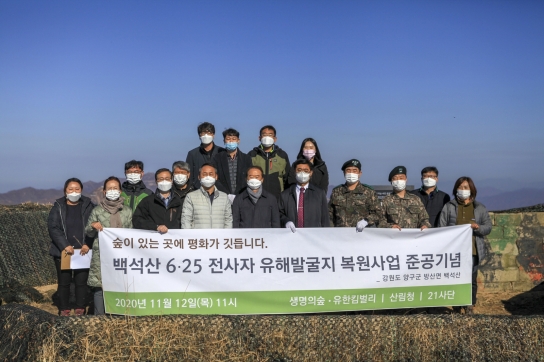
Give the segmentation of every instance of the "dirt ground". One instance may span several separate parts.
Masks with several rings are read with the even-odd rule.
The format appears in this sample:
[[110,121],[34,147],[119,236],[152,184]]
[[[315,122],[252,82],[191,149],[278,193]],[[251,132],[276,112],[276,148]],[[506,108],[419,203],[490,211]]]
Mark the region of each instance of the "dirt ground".
[[[476,314],[491,315],[504,315],[521,314],[525,315],[532,314],[543,314],[541,310],[544,304],[544,292],[535,291],[523,292],[482,293],[478,294],[478,300],[475,311]],[[57,307],[51,302],[51,297],[56,290],[57,285],[53,284],[34,288],[43,294],[47,302],[41,303],[30,303],[35,307],[56,315],[58,312]],[[397,314],[417,314],[421,313],[442,314],[453,313],[451,308],[430,308],[428,309],[404,310],[399,310]],[[379,311],[373,313],[382,314]]]

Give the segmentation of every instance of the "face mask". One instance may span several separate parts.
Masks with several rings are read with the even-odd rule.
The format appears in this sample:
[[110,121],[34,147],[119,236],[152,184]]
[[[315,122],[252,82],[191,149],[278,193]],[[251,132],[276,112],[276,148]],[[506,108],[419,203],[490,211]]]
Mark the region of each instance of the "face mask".
[[238,143],[236,142],[228,142],[230,143],[225,143],[225,147],[227,151],[233,151],[237,149],[238,147]]
[[435,179],[431,178],[426,178],[424,179],[423,180],[423,186],[427,188],[433,187],[436,186],[437,181]]
[[310,179],[310,173],[302,172],[298,172],[300,173],[296,173],[296,179],[299,184],[303,184],[307,183]]
[[81,193],[80,193],[73,192],[66,195],[67,199],[72,202],[76,202],[80,199],[81,195]]
[[172,182],[168,181],[162,181],[157,184],[159,190],[165,192],[171,190],[172,184]]
[[183,174],[175,174],[173,178],[174,178],[174,183],[175,181],[176,185],[182,186],[186,184],[188,179],[187,175]]
[[464,200],[468,199],[471,195],[471,194],[470,190],[459,190],[458,188],[457,193],[457,197],[462,200]]
[[352,184],[357,182],[359,178],[359,176],[358,174],[350,173],[346,173],[345,175],[345,179],[348,184]]
[[208,188],[214,185],[216,181],[216,179],[210,176],[207,176],[201,179],[200,180],[201,185],[207,188]]
[[127,181],[131,184],[136,184],[141,181],[141,175],[137,173],[128,173],[130,174],[126,174]]
[[274,139],[272,137],[266,136],[261,138],[261,144],[265,147],[269,147],[273,145],[274,143]]
[[392,183],[391,183],[395,191],[401,191],[405,189],[406,185],[406,181],[404,180],[394,180],[396,181],[392,181]]
[[200,139],[202,143],[202,144],[206,145],[210,144],[213,140],[213,136],[209,135],[203,135],[205,136],[201,136]]
[[307,160],[311,160],[315,155],[316,154],[315,150],[305,150],[307,149],[303,150],[303,155]]
[[262,183],[260,180],[256,179],[249,179],[247,182],[247,186],[252,190],[256,190],[260,188],[262,184]]
[[121,193],[119,190],[108,190],[107,192],[106,190],[106,195],[105,195],[107,199],[112,201],[116,200],[120,197]]

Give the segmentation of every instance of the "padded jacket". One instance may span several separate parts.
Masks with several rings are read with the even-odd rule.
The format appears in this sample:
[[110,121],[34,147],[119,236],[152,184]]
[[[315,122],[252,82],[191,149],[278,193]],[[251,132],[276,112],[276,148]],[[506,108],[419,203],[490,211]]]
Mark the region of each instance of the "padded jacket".
[[226,193],[219,191],[215,186],[213,196],[213,203],[211,203],[209,194],[202,187],[195,191],[188,193],[183,204],[183,208],[181,216],[181,225],[182,229],[213,229],[232,228],[233,222],[231,205]]
[[[99,232],[92,227],[91,224],[98,221],[105,228],[110,228],[110,214],[101,206],[99,205],[93,209],[86,225],[85,232],[88,237],[94,238],[93,246],[93,250],[90,267],[87,284],[92,287],[102,287],[100,263],[99,238]],[[123,228],[132,228],[132,211],[129,206],[124,205],[123,209],[120,212],[121,222]]]

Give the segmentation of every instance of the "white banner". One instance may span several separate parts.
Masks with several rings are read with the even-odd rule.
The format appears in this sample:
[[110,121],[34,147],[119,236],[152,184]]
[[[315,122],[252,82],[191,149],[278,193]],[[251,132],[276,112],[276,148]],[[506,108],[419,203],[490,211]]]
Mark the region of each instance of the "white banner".
[[[373,309],[470,304],[470,289],[472,265],[472,232],[469,225],[425,230],[414,229],[383,229],[367,228],[361,233],[356,233],[354,228],[302,228],[293,233],[287,229],[232,229],[170,230],[167,234],[133,229],[105,229],[100,234],[101,268],[107,312],[134,315],[178,313],[223,314],[291,313],[345,310]],[[188,299],[198,301],[198,307],[189,307]]]

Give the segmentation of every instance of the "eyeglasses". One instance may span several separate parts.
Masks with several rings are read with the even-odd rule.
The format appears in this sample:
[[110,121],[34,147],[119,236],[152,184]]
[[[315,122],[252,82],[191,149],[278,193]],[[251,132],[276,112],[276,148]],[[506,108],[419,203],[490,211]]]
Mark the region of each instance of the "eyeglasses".
[[423,179],[428,178],[437,179],[437,176],[435,175],[423,175],[422,177]]

